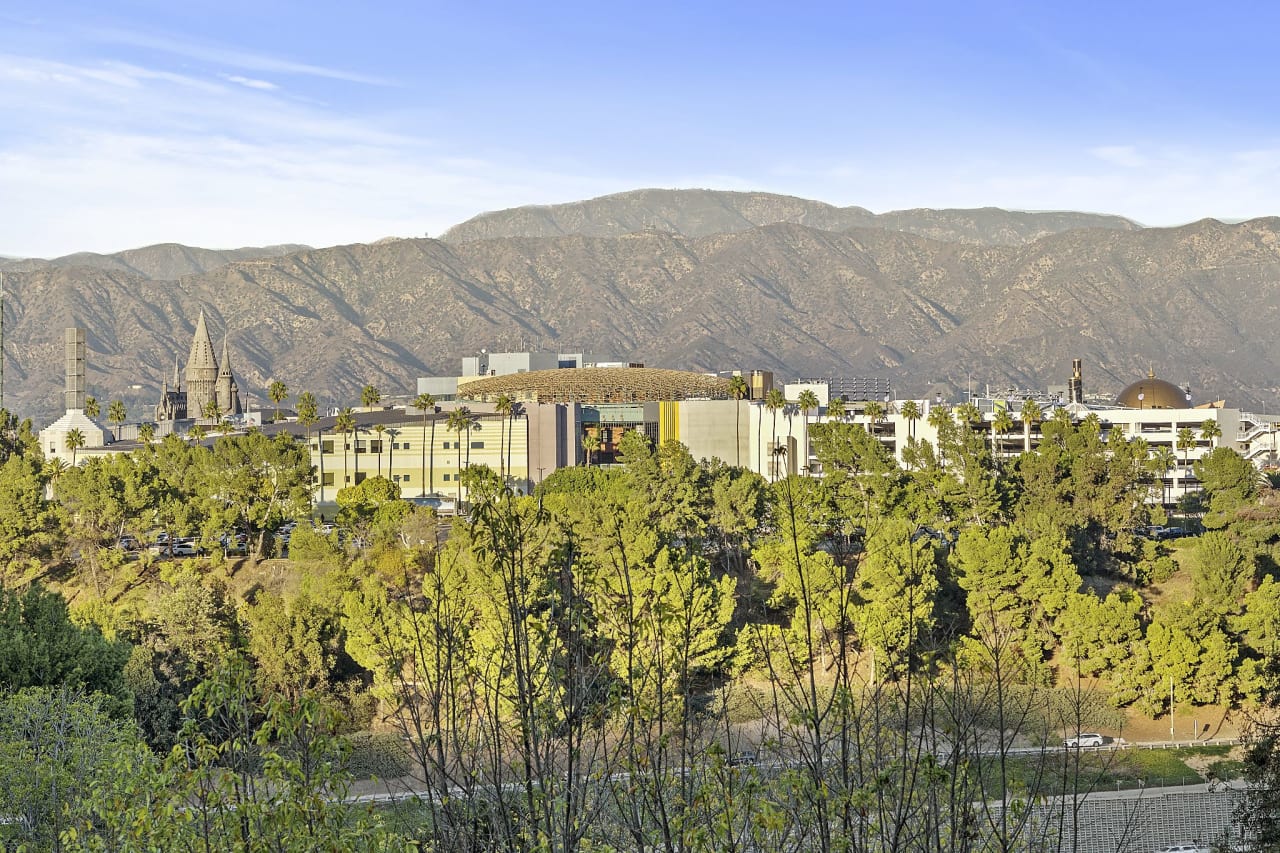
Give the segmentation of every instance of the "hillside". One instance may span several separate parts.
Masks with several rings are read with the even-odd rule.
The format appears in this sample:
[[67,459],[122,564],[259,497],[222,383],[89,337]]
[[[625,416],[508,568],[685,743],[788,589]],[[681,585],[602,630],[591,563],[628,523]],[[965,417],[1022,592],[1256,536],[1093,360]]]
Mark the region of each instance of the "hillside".
[[[1087,392],[1115,392],[1152,365],[1161,376],[1191,387],[1196,400],[1222,398],[1247,407],[1274,399],[1280,353],[1280,219],[1262,219],[1230,225],[1208,220],[1173,229],[1074,229],[1013,246],[944,241],[881,227],[824,228],[784,222],[693,237],[651,229],[618,236],[567,235],[456,241],[411,239],[317,249],[233,259],[221,254],[168,246],[101,256],[96,266],[20,261],[6,273],[6,404],[42,419],[57,412],[62,377],[61,334],[66,325],[88,328],[90,391],[103,399],[123,398],[136,418],[152,405],[176,358],[185,359],[195,318],[204,307],[215,338],[228,329],[242,394],[261,402],[270,379],[315,392],[324,406],[350,403],[367,382],[390,394],[409,394],[418,375],[456,372],[459,358],[482,347],[606,351],[658,366],[705,370],[764,367],[785,375],[872,375],[890,378],[899,394],[923,394],[935,386],[1038,387],[1065,380],[1071,357],[1084,358]],[[169,281],[141,272],[197,269]]]
[[902,210],[878,215],[860,207],[839,207],[800,198],[757,192],[645,189],[560,205],[523,207],[479,215],[449,230],[442,239],[453,243],[482,239],[548,237],[576,234],[609,238],[645,231],[662,231],[693,238],[750,230],[765,225],[790,223],[833,232],[857,228],[878,228],[921,235],[938,240],[996,245],[1021,245],[1047,235],[1080,228],[1135,230],[1140,226],[1122,217],[1071,212],[1025,212],[986,208],[971,210]]

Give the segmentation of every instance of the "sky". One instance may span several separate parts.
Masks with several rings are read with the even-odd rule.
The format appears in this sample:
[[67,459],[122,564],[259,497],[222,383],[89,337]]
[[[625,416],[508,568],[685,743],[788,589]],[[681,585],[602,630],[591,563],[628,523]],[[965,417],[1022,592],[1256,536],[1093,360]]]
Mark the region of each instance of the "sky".
[[108,252],[166,241],[217,248],[285,243],[325,246],[399,236],[434,236],[478,213],[521,205],[559,203],[645,187],[700,187],[777,192],[872,209],[990,206],[1117,213],[1151,226],[1280,214],[1280,75],[1273,55],[1280,3],[1147,2],[705,2],[643,3],[325,2],[4,0],[0,7],[0,255],[51,257],[78,251]]

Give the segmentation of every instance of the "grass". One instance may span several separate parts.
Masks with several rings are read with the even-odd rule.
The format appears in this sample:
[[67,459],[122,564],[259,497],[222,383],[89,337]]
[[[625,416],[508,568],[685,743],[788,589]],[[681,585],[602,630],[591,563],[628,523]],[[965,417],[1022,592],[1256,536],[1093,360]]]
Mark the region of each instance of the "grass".
[[[1204,781],[1203,776],[1187,764],[1187,759],[1202,756],[1226,756],[1231,747],[1223,745],[1212,746],[1149,750],[1139,749],[1084,751],[1053,749],[1034,755],[1011,755],[1006,760],[1007,780],[1000,779],[1000,769],[996,756],[986,756],[969,769],[981,779],[985,795],[997,799],[1007,792],[1019,797],[1053,796],[1068,793],[1194,784]],[[1241,763],[1224,758],[1208,766],[1221,779],[1238,778]]]

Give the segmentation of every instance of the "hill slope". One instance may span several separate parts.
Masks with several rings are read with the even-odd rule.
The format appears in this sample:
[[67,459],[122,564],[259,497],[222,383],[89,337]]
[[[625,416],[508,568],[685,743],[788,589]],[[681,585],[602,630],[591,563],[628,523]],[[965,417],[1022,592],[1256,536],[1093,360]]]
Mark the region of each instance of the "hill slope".
[[1223,397],[1242,405],[1274,397],[1280,366],[1280,219],[1264,219],[1230,225],[1209,220],[1174,229],[1071,230],[1015,247],[946,242],[877,227],[831,231],[787,222],[694,238],[654,230],[608,238],[582,235],[447,242],[419,239],[336,247],[231,263],[173,281],[155,281],[127,271],[47,264],[7,275],[5,402],[21,412],[48,416],[60,405],[62,328],[75,323],[89,328],[90,390],[102,399],[124,398],[136,418],[152,403],[177,354],[184,360],[195,316],[205,307],[215,337],[228,328],[242,392],[261,401],[272,378],[318,393],[323,405],[351,403],[366,382],[392,393],[409,393],[416,375],[456,372],[459,357],[485,346],[610,352],[660,366],[710,370],[761,367],[795,375],[873,375],[891,377],[899,394],[921,394],[933,383],[1031,386],[1064,380],[1072,356],[1085,359],[1087,391],[1115,391],[1153,365],[1163,378],[1190,385],[1197,398]]
[[877,215],[861,207],[839,207],[800,198],[757,192],[645,189],[560,205],[523,207],[480,215],[450,229],[442,238],[453,243],[482,239],[561,236],[572,234],[610,238],[654,229],[693,238],[744,231],[769,224],[792,223],[833,232],[856,228],[878,228],[917,234],[939,240],[997,245],[1019,245],[1065,230],[1084,228],[1135,230],[1140,226],[1122,217],[1071,212],[1025,212],[986,208],[971,210],[903,210]]

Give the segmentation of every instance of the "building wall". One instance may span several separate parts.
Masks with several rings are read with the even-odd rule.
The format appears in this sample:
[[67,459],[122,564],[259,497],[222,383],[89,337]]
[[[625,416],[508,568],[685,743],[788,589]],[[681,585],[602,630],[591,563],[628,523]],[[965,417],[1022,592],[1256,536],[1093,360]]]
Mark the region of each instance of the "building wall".
[[748,401],[724,400],[691,400],[662,405],[672,407],[677,425],[678,439],[686,445],[694,459],[708,459],[717,458],[727,464],[752,468],[750,417],[752,406]]

